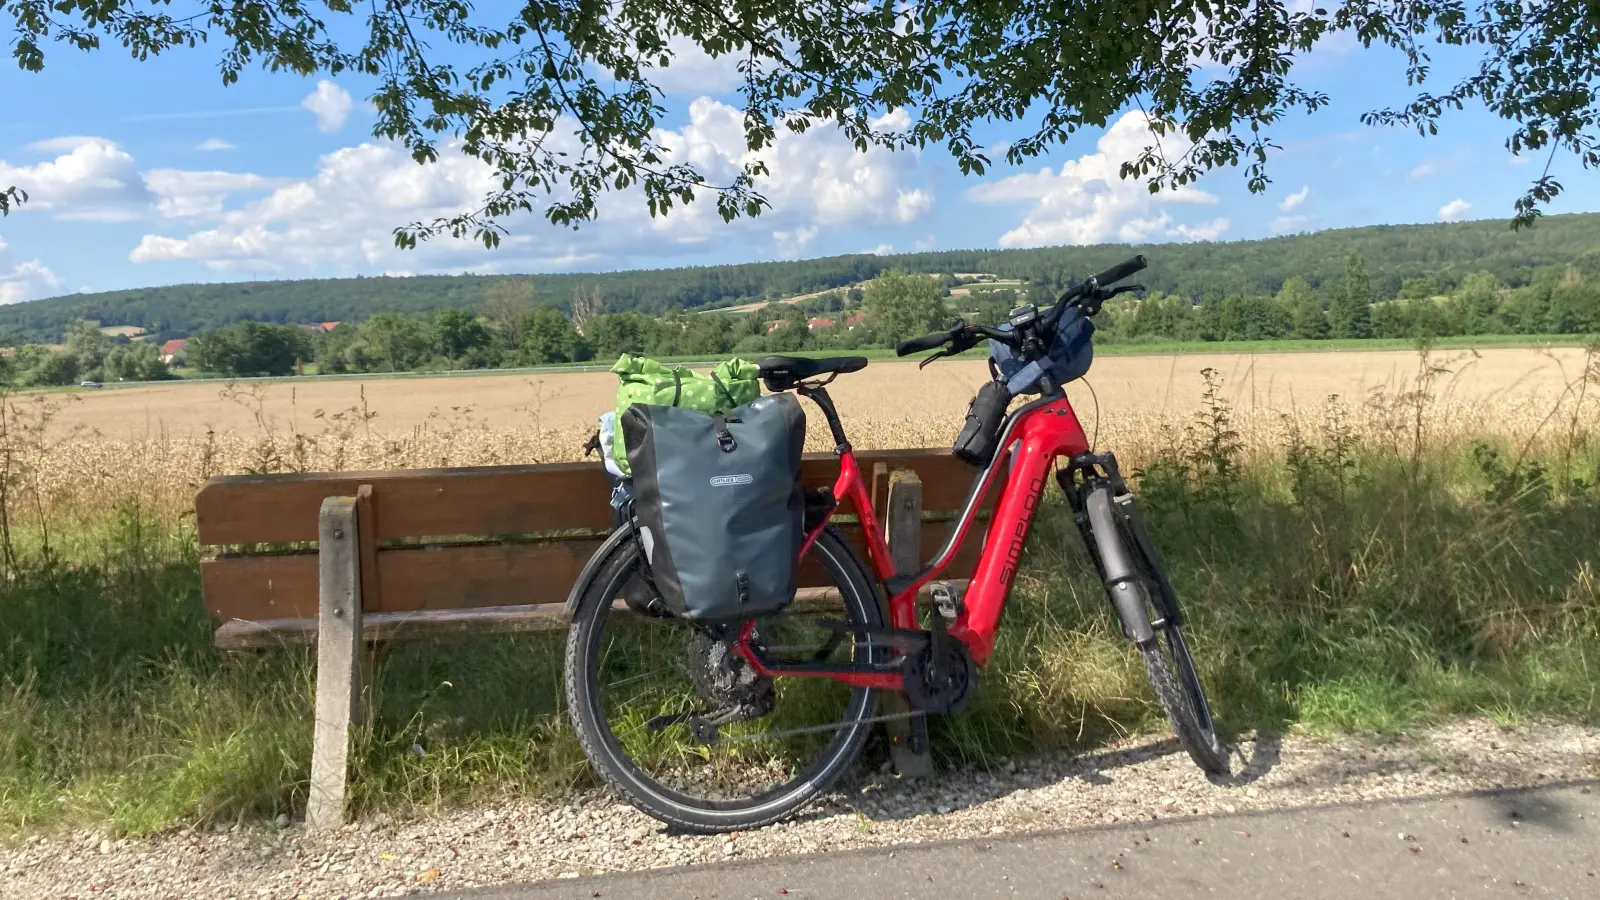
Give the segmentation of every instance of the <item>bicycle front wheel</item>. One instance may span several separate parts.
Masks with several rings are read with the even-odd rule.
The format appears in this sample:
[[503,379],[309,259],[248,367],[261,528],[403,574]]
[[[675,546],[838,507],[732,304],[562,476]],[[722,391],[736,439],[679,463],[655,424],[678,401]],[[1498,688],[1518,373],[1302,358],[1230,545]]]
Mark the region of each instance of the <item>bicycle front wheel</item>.
[[[832,785],[847,770],[870,734],[876,692],[823,678],[761,678],[731,647],[731,632],[673,617],[640,613],[653,594],[637,540],[610,541],[577,605],[568,638],[565,675],[570,714],[583,750],[600,776],[635,807],[670,825],[701,832],[723,832],[763,826],[789,816]],[[830,588],[803,590],[789,609],[754,621],[758,639],[774,657],[810,663],[866,662],[878,651],[858,629],[879,628],[883,624],[876,591],[853,550],[830,528],[814,544],[805,566],[826,573]]]
[[1108,537],[1120,542],[1124,551],[1121,555],[1132,562],[1135,578],[1131,586],[1141,599],[1154,633],[1149,639],[1136,642],[1152,688],[1181,745],[1200,768],[1209,774],[1226,775],[1230,767],[1228,752],[1218,738],[1210,706],[1179,622],[1178,605],[1159,557],[1149,539],[1130,495],[1113,499],[1111,486],[1103,483],[1088,486],[1083,503],[1094,536],[1090,547]]

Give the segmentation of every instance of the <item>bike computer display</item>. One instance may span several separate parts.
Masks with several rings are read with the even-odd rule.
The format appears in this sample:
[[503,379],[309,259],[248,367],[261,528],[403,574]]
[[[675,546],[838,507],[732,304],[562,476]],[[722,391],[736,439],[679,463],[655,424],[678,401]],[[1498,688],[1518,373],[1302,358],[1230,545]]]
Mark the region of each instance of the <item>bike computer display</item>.
[[1035,321],[1038,316],[1038,310],[1036,306],[1031,304],[1017,307],[1010,312],[1008,319],[1013,329],[1019,329]]

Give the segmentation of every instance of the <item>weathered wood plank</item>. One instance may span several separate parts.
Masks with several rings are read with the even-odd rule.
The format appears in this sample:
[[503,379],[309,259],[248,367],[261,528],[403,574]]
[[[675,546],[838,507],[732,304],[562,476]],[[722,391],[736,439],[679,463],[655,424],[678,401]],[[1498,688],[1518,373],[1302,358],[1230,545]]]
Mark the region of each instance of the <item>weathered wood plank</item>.
[[[368,613],[386,613],[444,609],[459,609],[563,602],[585,563],[601,542],[598,538],[548,542],[383,549],[377,552],[377,572],[384,589]],[[225,557],[201,562],[202,588],[208,610],[217,621],[307,618],[315,613],[317,590],[317,558],[314,552],[290,555]]]
[[[364,614],[363,621],[363,641],[392,643],[465,635],[505,634],[565,630],[568,624],[563,604],[546,604],[535,606],[512,606],[457,610]],[[234,620],[225,623],[214,633],[214,644],[222,650],[277,649],[315,645],[318,639],[316,619],[286,618],[257,621]],[[803,588],[797,594],[795,606],[804,609],[810,606],[823,607],[839,598],[834,588]]]
[[319,543],[320,593],[317,626],[318,638],[313,750],[307,810],[308,826],[317,832],[343,826],[351,728],[360,714],[363,686],[361,680],[362,635],[361,580],[357,501],[346,496],[326,499],[319,517],[320,539]]
[[[370,485],[376,541],[450,535],[510,535],[610,527],[609,481],[600,463],[564,463],[545,465],[450,468],[374,472],[228,476],[210,479],[196,495],[197,532],[204,545],[267,544],[315,541],[318,509],[327,496],[353,496],[362,485]],[[864,472],[871,473],[877,463],[916,471],[924,484],[924,508],[932,512],[960,509],[974,472],[943,449],[862,451],[857,454]],[[808,487],[832,486],[838,472],[834,454],[811,454],[804,460],[802,476]]]
[[[383,588],[375,607],[365,607],[367,614],[563,603],[587,560],[601,540],[582,538],[542,542],[379,549],[376,569]],[[317,611],[318,567],[315,552],[279,555],[225,556],[200,563],[205,606],[217,622],[313,618]],[[948,573],[953,577],[967,577],[981,549],[980,533],[971,534]],[[926,523],[922,530],[922,559],[933,557],[950,531],[951,523]],[[831,583],[819,563],[806,563],[801,566],[800,583],[807,587]],[[841,534],[865,554],[859,527],[847,524],[840,527]]]
[[[925,557],[921,548],[923,540],[923,485],[915,471],[897,470],[889,473],[885,490],[884,509],[884,527],[896,574],[902,576],[912,575],[921,569]],[[925,718],[893,719],[883,724],[889,737],[891,759],[897,773],[903,778],[928,778],[933,776],[933,768],[925,737],[927,732]],[[914,710],[908,698],[902,692],[880,692],[879,709],[882,714],[901,715]]]
[[897,575],[905,576],[914,574],[921,569],[925,557],[922,551],[923,511],[923,484],[915,472],[900,471],[891,473],[888,484],[884,516],[886,540],[892,556]]
[[[363,619],[363,641],[368,642],[393,642],[428,639],[456,634],[514,633],[566,629],[567,623],[562,604],[547,604],[539,606],[491,607],[475,609],[366,614]],[[286,618],[255,622],[235,620],[223,624],[214,634],[214,645],[222,649],[267,649],[314,645],[317,640],[316,621],[310,619]]]

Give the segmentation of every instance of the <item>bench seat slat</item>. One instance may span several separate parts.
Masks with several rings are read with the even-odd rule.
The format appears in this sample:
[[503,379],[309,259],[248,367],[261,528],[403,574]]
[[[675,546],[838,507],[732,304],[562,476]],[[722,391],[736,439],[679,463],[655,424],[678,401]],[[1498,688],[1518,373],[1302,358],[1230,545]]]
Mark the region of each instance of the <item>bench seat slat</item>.
[[[419,640],[459,634],[496,634],[559,630],[567,628],[564,604],[544,604],[535,606],[508,606],[471,609],[369,614],[363,616],[363,640],[369,643]],[[215,631],[214,642],[219,649],[268,649],[315,645],[317,637],[317,620],[313,618],[285,618],[256,621],[230,620]],[[838,597],[835,588],[802,588],[796,595],[795,606],[802,609],[811,604],[820,605]],[[931,588],[926,585],[921,593],[926,596]],[[964,579],[953,584],[965,586]]]
[[[362,621],[363,640],[367,642],[390,642],[424,639],[459,633],[483,634],[559,630],[567,626],[563,605],[546,604],[536,606],[488,607],[475,609],[365,614]],[[232,620],[222,625],[214,635],[214,644],[220,649],[263,649],[315,645],[318,621],[314,618],[285,618],[256,621]]]

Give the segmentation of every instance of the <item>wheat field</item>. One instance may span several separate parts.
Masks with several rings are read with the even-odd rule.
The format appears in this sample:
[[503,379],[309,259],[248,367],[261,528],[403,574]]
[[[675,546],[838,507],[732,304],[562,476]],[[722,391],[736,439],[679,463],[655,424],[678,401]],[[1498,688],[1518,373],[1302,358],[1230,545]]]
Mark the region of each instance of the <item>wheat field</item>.
[[[553,462],[578,459],[597,415],[613,405],[616,380],[607,371],[262,382],[244,384],[176,383],[75,393],[13,396],[7,434],[27,451],[17,457],[50,503],[104,507],[105,497],[132,490],[163,508],[182,510],[206,477],[245,472],[330,471]],[[1488,349],[1431,353],[1392,351],[1106,357],[1096,364],[1088,379],[1069,386],[1069,394],[1095,444],[1133,463],[1173,441],[1203,405],[1207,370],[1232,412],[1245,452],[1280,450],[1285,432],[1298,423],[1314,431],[1333,409],[1378,446],[1421,428],[1431,441],[1490,436],[1519,440],[1551,431],[1566,408],[1595,402],[1578,394],[1587,362],[1582,349]],[[874,361],[865,371],[842,377],[830,388],[856,446],[865,449],[947,446],[960,428],[967,403],[988,374],[983,360],[958,360],[918,369],[912,362]],[[820,452],[832,447],[819,416],[813,416],[807,448]]]
[[[212,383],[171,383],[79,393],[56,415],[59,427],[92,430],[109,439],[194,438],[210,429],[222,434],[254,432],[261,426],[258,413],[277,428],[315,429],[321,415],[365,407],[373,430],[392,435],[450,420],[508,429],[585,427],[613,403],[616,379],[606,371],[550,374],[496,374],[265,383],[258,395]],[[1227,398],[1238,408],[1286,411],[1320,404],[1331,394],[1357,401],[1375,389],[1397,389],[1416,379],[1418,355],[1403,350],[1242,355],[1109,356],[1096,363],[1087,380],[1107,415],[1186,414],[1199,404],[1203,387],[1199,372],[1210,367],[1225,380]],[[916,437],[927,439],[957,430],[967,402],[988,374],[982,360],[940,361],[920,371],[913,362],[874,360],[865,371],[840,378],[830,390],[847,420],[914,423]],[[1498,349],[1435,352],[1431,362],[1449,368],[1448,395],[1465,402],[1553,399],[1582,365],[1583,350],[1563,348],[1550,350]],[[1087,425],[1093,418],[1094,402],[1082,381],[1069,390]]]

